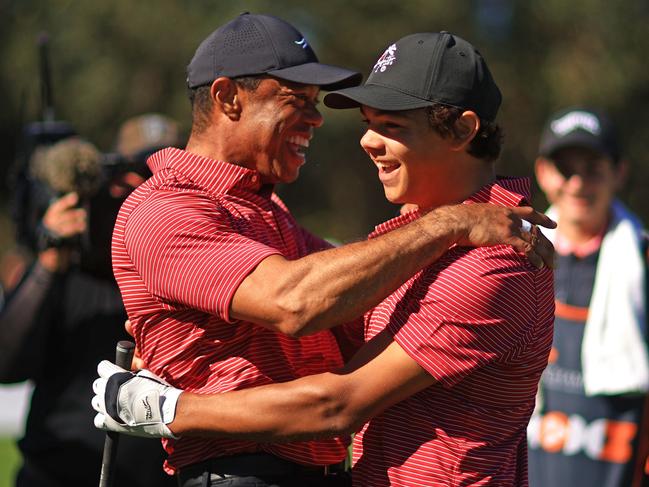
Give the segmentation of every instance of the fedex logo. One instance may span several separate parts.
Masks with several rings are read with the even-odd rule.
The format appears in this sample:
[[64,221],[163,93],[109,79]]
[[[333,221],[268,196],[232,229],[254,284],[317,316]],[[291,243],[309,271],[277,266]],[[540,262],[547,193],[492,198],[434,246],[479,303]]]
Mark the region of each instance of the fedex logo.
[[625,463],[631,460],[633,452],[633,444],[637,431],[637,424],[631,422],[615,421],[604,419],[597,419],[589,423],[582,417],[578,415],[570,415],[557,411],[550,411],[542,415],[536,414],[532,416],[527,430],[529,447],[535,449],[540,448],[551,453],[562,453],[566,455],[574,455],[581,452],[592,459],[617,463]]

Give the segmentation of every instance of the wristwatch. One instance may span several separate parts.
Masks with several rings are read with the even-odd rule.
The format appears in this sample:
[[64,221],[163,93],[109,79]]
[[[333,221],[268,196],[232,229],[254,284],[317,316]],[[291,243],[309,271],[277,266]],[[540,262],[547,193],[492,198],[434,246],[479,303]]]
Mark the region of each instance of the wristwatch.
[[61,248],[66,240],[59,235],[49,229],[41,222],[36,228],[36,243],[37,251],[41,252],[50,248]]

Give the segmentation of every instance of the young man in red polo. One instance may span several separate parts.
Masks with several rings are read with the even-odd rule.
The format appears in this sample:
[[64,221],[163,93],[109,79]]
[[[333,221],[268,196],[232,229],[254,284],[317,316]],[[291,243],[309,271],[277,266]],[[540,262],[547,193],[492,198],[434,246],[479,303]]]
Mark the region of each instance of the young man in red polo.
[[[134,376],[106,362],[100,364],[94,406],[100,412],[95,421],[100,427],[148,436],[207,436],[269,442],[279,442],[328,437],[355,431],[353,481],[358,486],[417,485],[527,485],[526,427],[533,409],[538,380],[547,362],[552,338],[553,302],[552,271],[546,268],[537,269],[522,255],[506,244],[479,248],[455,244],[442,257],[413,276],[349,330],[364,335],[365,344],[346,366],[336,371],[303,377],[294,381],[209,396],[185,393],[152,379],[149,371]],[[493,167],[501,146],[501,131],[494,121],[502,97],[481,55],[469,43],[446,32],[409,35],[391,45],[379,59],[364,86],[344,89],[325,96],[325,103],[332,108],[358,107],[368,128],[360,143],[376,166],[387,198],[394,203],[417,205],[416,209],[379,226],[369,240],[381,239],[425,218],[426,212],[452,204],[527,205],[529,180],[497,178]],[[147,418],[141,400],[153,405],[153,418]]]

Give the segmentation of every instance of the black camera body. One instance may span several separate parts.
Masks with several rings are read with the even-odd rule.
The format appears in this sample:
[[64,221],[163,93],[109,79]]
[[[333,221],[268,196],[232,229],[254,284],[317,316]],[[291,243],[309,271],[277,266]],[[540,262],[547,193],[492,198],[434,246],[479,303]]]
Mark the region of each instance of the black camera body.
[[76,131],[69,123],[60,121],[47,121],[30,123],[24,127],[22,150],[18,157],[13,177],[14,191],[12,206],[12,215],[16,230],[16,239],[19,244],[33,251],[37,251],[39,246],[38,241],[43,239],[41,221],[52,200],[59,196],[53,189],[43,182],[38,180],[30,175],[29,163],[35,151],[39,148],[48,147],[59,141],[76,135]]
[[89,219],[106,217],[106,214],[96,215],[97,211],[106,212],[108,187],[120,174],[132,171],[141,173],[143,164],[132,160],[128,160],[116,153],[100,153],[93,145],[78,138],[70,125],[64,122],[39,122],[25,126],[25,152],[20,160],[16,178],[13,214],[16,227],[16,239],[22,245],[33,251],[37,252],[53,247],[78,247],[90,244],[87,235],[63,238],[48,230],[42,223],[43,216],[53,201],[74,190],[79,196],[78,207],[86,209]]

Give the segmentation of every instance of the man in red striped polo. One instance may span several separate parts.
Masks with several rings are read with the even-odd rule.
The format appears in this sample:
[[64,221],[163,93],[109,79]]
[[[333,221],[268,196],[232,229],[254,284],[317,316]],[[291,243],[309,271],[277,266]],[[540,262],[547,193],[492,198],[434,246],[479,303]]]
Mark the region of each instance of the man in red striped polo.
[[[327,245],[300,228],[273,192],[274,183],[294,181],[304,160],[303,150],[322,119],[316,108],[318,90],[357,84],[355,74],[318,63],[306,41],[293,27],[274,17],[245,14],[214,33],[199,47],[189,67],[189,85],[193,91],[193,132],[185,151],[167,148],[149,159],[153,177],[137,189],[119,213],[113,241],[114,267],[142,357],[151,370],[175,386],[154,397],[147,391],[136,400],[139,410],[131,423],[144,427],[140,434],[166,436],[167,472],[179,471],[182,485],[262,485],[343,485],[344,478],[326,473],[344,458],[346,442],[342,437],[382,410],[418,392],[404,403],[408,413],[393,405],[394,416],[375,418],[360,435],[356,451],[359,485],[386,485],[391,468],[400,480],[430,461],[434,468],[423,475],[430,480],[448,468],[456,481],[482,474],[507,479],[521,474],[524,423],[531,410],[528,399],[547,354],[545,348],[545,288],[550,282],[548,269],[535,272],[527,259],[507,244],[476,249],[472,246],[510,243],[543,266],[527,240],[537,239],[536,232],[519,230],[521,215],[538,223],[550,223],[528,208],[523,208],[525,184],[519,181],[495,181],[490,157],[498,152],[500,135],[491,122],[500,100],[500,93],[483,115],[485,128],[471,104],[455,120],[438,123],[455,131],[448,137],[428,128],[426,110],[383,112],[369,104],[362,109],[370,127],[362,143],[376,163],[390,201],[415,203],[422,209],[383,226],[371,240],[313,254]],[[394,291],[391,297],[366,316],[366,345],[344,370],[331,327],[352,321]],[[195,426],[183,431],[182,419],[200,399],[233,399],[229,406],[206,411]],[[490,137],[486,155],[472,156],[472,139]],[[364,328],[360,321],[338,329],[337,336],[360,334]],[[210,438],[184,434],[203,431],[208,418],[218,426]],[[181,400],[175,424],[184,435],[179,440],[166,425],[173,420],[178,396]],[[411,135],[387,151],[388,139],[399,139],[398,134]],[[442,448],[443,457],[430,459],[430,451]],[[364,454],[359,448],[372,441]]]

